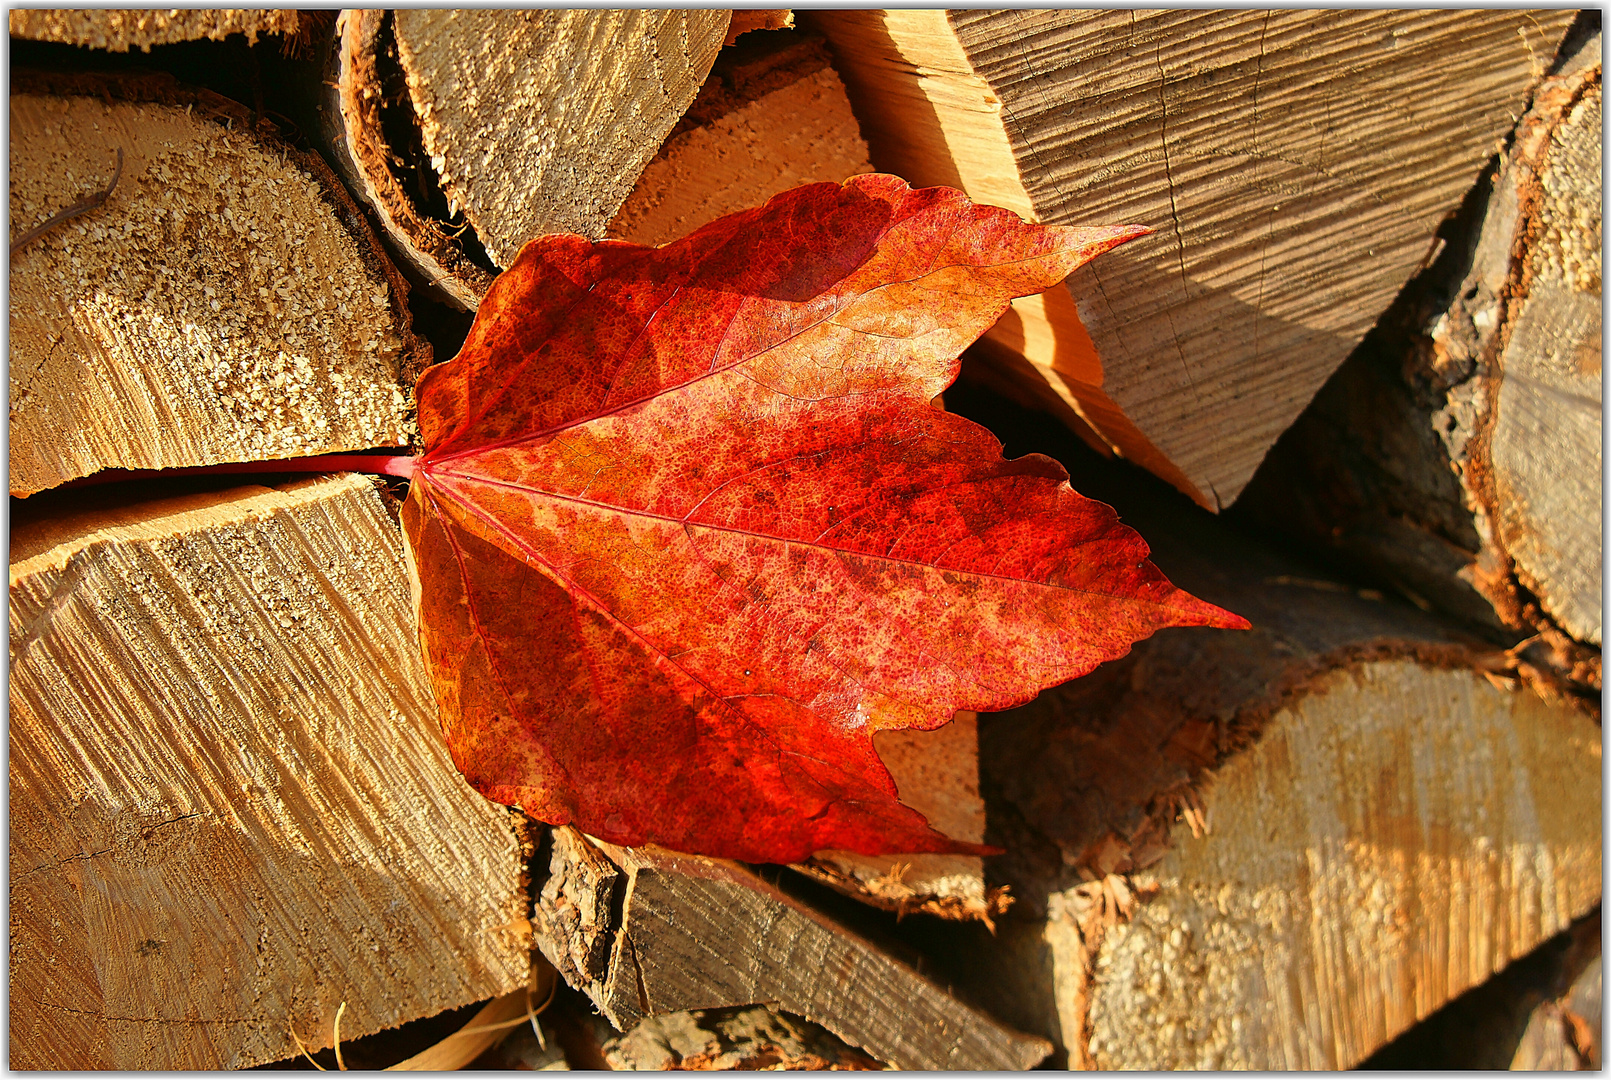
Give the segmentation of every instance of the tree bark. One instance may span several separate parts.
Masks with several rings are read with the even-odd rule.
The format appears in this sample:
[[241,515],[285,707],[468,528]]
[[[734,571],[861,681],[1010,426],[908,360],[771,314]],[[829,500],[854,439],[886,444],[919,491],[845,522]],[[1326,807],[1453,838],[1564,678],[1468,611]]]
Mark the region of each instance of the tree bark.
[[362,191],[406,264],[443,300],[472,311],[489,283],[491,270],[508,266],[524,242],[544,233],[571,232],[599,238],[670,130],[693,101],[728,33],[729,11],[436,11],[402,9],[395,12],[347,12],[339,24],[323,113],[326,138],[355,188]]
[[150,469],[245,461],[408,444],[412,429],[405,386],[429,359],[429,348],[411,332],[405,285],[384,257],[340,185],[321,163],[250,127],[245,109],[204,91],[187,91],[165,77],[118,79],[17,74],[11,99],[11,210],[14,239],[118,178],[101,207],[51,229],[12,255],[10,492],[21,497],[109,467]]
[[11,538],[10,790],[11,1066],[25,1069],[211,1069],[251,1067],[294,1055],[293,1029],[310,1047],[328,1046],[338,1005],[349,1039],[512,990],[528,979],[527,826],[469,789],[453,765],[438,730],[411,619],[398,530],[368,479],[349,474],[270,489],[250,488],[85,511],[29,503],[36,520],[15,522]]
[[790,1016],[764,1004],[737,1008],[670,1013],[645,1019],[630,1030],[604,1043],[602,1051],[611,1068],[621,1071],[812,1070],[880,1070],[884,1066],[856,1048],[851,1047],[819,1025]]
[[1155,229],[1039,297],[1021,301],[990,337],[1019,355],[1111,446],[1212,508],[1231,504],[1271,445],[1380,315],[1426,254],[1439,219],[1458,204],[1554,54],[1573,12],[1327,12],[821,11],[802,21],[830,37],[877,166],[920,184],[959,185],[973,197],[1055,225],[1142,223]]

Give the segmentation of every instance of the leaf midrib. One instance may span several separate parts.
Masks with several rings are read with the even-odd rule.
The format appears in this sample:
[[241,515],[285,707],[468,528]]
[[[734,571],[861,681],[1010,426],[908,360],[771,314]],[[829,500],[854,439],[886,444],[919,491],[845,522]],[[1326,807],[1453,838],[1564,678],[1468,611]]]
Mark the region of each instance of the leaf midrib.
[[[1193,610],[1159,602],[1141,600],[1131,596],[982,571],[943,567],[930,562],[894,556],[863,553],[812,541],[801,540],[706,522],[697,522],[664,514],[553,492],[516,483],[451,471],[448,477],[615,512],[624,515],[658,520],[688,528],[694,527],[741,536],[812,548],[840,555],[848,555],[879,561],[977,578],[1056,589],[1076,594],[1145,605],[1158,609],[1196,614]],[[465,493],[455,492],[445,483],[441,488],[453,494],[457,500],[485,520],[495,518],[483,511]],[[518,537],[499,522],[496,526],[525,550]],[[428,475],[443,476],[441,471],[428,469]],[[949,485],[937,485],[925,490],[942,490]],[[1080,541],[1081,545],[1093,543],[1097,538]],[[535,558],[543,559],[537,551],[528,551]]]

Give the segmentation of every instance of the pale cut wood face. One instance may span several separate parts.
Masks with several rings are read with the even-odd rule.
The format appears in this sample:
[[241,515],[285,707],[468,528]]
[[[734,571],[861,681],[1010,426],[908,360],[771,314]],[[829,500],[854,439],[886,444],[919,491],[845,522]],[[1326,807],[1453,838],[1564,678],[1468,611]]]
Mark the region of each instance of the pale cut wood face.
[[524,242],[546,233],[571,232],[599,238],[664,138],[695,97],[728,32],[728,11],[456,11],[406,9],[397,11],[393,25],[425,147],[453,208],[462,207],[495,266],[508,267]]
[[11,577],[10,766],[12,1063],[16,1068],[209,1069],[249,1067],[295,1055],[289,1025],[311,1046],[328,1046],[337,1007],[345,1000],[342,1034],[348,1039],[524,986],[528,974],[524,851],[507,812],[469,790],[450,760],[437,726],[413,628],[397,529],[367,479],[349,474],[270,489],[254,487],[53,518],[13,532]]
[[1053,223],[1140,222],[1156,230],[1110,263],[1077,272],[1069,283],[1105,371],[1102,389],[1157,448],[1219,506],[1232,503],[1269,447],[1375,321],[1426,255],[1439,222],[1468,192],[1570,23],[1574,13],[1474,12],[1175,12],[957,13],[950,20],[975,67],[996,92],[1027,190],[1041,219]]
[[[976,856],[934,854],[872,857],[849,851],[818,851],[804,868],[840,890],[902,913],[918,911],[953,919],[977,919],[990,923],[1012,903],[987,888],[982,859]],[[946,726],[926,731],[879,731],[874,737],[875,748],[894,780],[903,800],[946,835],[978,844],[985,841],[985,804],[979,790],[977,715],[962,711]]]
[[287,9],[90,10],[35,9],[9,11],[9,31],[13,37],[70,44],[120,53],[135,49],[148,50],[153,46],[208,39],[218,41],[234,34],[242,34],[252,43],[261,35],[295,34],[301,27],[298,11]]
[[1271,445],[1380,315],[1429,250],[1439,220],[1457,206],[1518,114],[1573,17],[1573,12],[1203,11],[961,11],[813,14],[834,43],[844,76],[864,120],[874,164],[921,184],[958,184],[973,196],[1055,224],[1137,223],[1155,231],[1106,264],[1082,269],[1040,301],[1020,301],[996,339],[1026,356],[1077,417],[1113,446],[1211,508],[1231,505]]
[[726,214],[759,205],[776,194],[805,183],[836,182],[873,170],[843,88],[831,67],[821,66],[787,85],[748,102],[711,123],[671,137],[652,160],[607,229],[607,236],[653,246],[675,240]]
[[1433,268],[1409,287],[1377,334],[1340,369],[1274,451],[1243,501],[1251,520],[1315,545],[1455,618],[1504,634],[1542,635],[1527,657],[1597,695],[1601,628],[1601,314],[1600,39],[1596,33],[1560,62],[1560,70],[1540,82],[1494,173],[1465,205],[1471,221],[1453,233]]
[[11,493],[24,496],[106,468],[160,468],[259,460],[408,443],[411,420],[401,377],[410,346],[402,301],[381,267],[341,221],[322,181],[281,150],[181,106],[19,93],[10,101],[10,208],[17,235],[107,184],[122,150],[122,172],[106,205],[29,243],[11,261],[10,464]]
[[1529,952],[1600,902],[1600,728],[1585,714],[1495,687],[1477,673],[1434,669],[1400,659],[1337,672],[1271,720],[1258,743],[1220,768],[1205,800],[1211,831],[1201,839],[1178,827],[1171,851],[1137,883],[1158,893],[1103,942],[1089,1015],[1092,1059],[1103,1068],[1346,1069],[1430,1012]]

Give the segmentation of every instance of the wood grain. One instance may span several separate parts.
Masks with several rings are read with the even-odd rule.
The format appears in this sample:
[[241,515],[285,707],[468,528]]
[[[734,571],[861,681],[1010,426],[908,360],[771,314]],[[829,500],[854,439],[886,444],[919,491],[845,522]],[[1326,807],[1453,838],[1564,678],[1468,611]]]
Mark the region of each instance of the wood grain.
[[[557,828],[551,877],[540,895],[535,923],[539,948],[570,980],[577,969],[574,957],[589,956],[581,987],[616,1027],[625,1030],[648,1015],[766,1002],[823,1026],[847,1043],[894,1067],[925,1069],[1028,1069],[1050,1050],[1045,1041],[1019,1033],[956,1000],[904,964],[772,886],[740,864],[644,848],[631,850],[596,844],[620,876],[609,883],[611,905],[601,913],[597,856],[590,852],[577,861],[589,864],[580,873],[570,868],[571,854],[589,842]],[[562,936],[576,925],[585,931],[579,939]]]
[[1250,520],[1311,544],[1424,604],[1516,638],[1543,635],[1524,655],[1528,664],[1598,696],[1601,634],[1601,468],[1600,39],[1596,32],[1541,84],[1532,107],[1518,124],[1502,168],[1471,198],[1464,227],[1272,452],[1246,496]]
[[[767,38],[789,40],[795,36],[768,32],[758,45],[725,49],[690,114],[701,113],[697,123],[682,122],[661,147],[606,230],[608,236],[651,245],[668,243],[723,215],[763,204],[770,197],[801,184],[821,181],[838,182],[872,169],[843,85],[830,65],[820,40],[793,41],[781,47]],[[708,111],[700,109],[706,97],[719,98]]]
[[[865,856],[853,851],[821,851],[796,869],[866,903],[902,914],[925,913],[951,919],[978,919],[988,924],[1010,907],[1011,897],[1005,890],[987,887],[982,860],[977,856],[945,855]],[[931,825],[951,837],[974,843],[984,843],[985,805],[979,791],[977,714],[963,710],[946,726],[928,731],[881,731],[874,734],[874,747],[895,780],[902,802],[924,814]]]
[[730,12],[719,10],[607,11],[524,11],[399,9],[394,23],[400,57],[426,150],[452,208],[462,207],[495,266],[508,266],[525,241],[548,232],[572,232],[598,238],[630,192],[634,181],[697,93],[725,39]]
[[1357,672],[1339,672],[1271,720],[1258,743],[1217,770],[1203,803],[1213,832],[1197,840],[1180,826],[1171,852],[1135,882],[1157,894],[1109,934],[1096,958],[1090,1049],[1097,1066],[1107,1068],[1346,1069],[1413,1023],[1528,952],[1599,902],[1601,871],[1599,727],[1581,713],[1546,706],[1530,693],[1500,690],[1474,672],[1432,671],[1401,661],[1367,664]]
[[159,468],[265,459],[408,443],[412,422],[402,381],[429,353],[411,334],[402,281],[381,261],[363,224],[326,169],[265,136],[254,134],[227,112],[208,116],[214,99],[172,91],[172,103],[35,93],[17,85],[10,102],[11,219],[15,237],[108,182],[121,148],[124,170],[104,207],[54,229],[18,252],[11,264],[10,491],[23,496],[108,467]]
[[143,9],[123,10],[15,9],[8,12],[9,32],[12,37],[61,43],[114,52],[127,52],[135,47],[148,53],[152,46],[199,40],[221,40],[233,34],[243,34],[249,44],[266,34],[297,34],[301,28],[299,11],[286,9]]
[[975,197],[1023,212],[1019,189],[1036,219],[1057,224],[1143,223],[1156,231],[1074,274],[1066,289],[1018,306],[993,336],[1023,352],[1078,414],[1119,450],[1213,508],[1232,503],[1270,446],[1373,323],[1428,252],[1438,221],[1459,202],[1521,109],[1572,19],[1572,12],[1233,11],[814,13],[812,22],[831,38],[877,164],[921,184],[959,182]]
[[10,799],[11,1063],[14,1068],[213,1069],[246,1067],[293,1056],[292,1027],[309,1046],[328,1046],[337,1007],[344,1001],[343,1036],[357,1036],[513,990],[528,979],[524,826],[468,788],[452,764],[438,729],[413,630],[398,530],[367,478],[349,475],[49,517],[11,533]]
[[1050,421],[1000,407],[987,413],[961,386],[948,394],[948,405],[999,430],[1029,429],[1011,449],[1055,453],[1088,496],[1110,502],[1151,545],[1153,561],[1180,587],[1248,618],[1251,631],[1163,630],[1127,655],[1016,710],[980,717],[980,767],[990,841],[1007,849],[986,866],[1018,899],[998,926],[997,947],[958,959],[947,975],[970,970],[1010,1024],[1053,1039],[1072,1067],[1346,1068],[1592,907],[1599,899],[1599,727],[1586,708],[1535,694],[1518,676],[1519,660],[1449,621],[1335,575],[1199,509],[1123,462],[1100,460]]

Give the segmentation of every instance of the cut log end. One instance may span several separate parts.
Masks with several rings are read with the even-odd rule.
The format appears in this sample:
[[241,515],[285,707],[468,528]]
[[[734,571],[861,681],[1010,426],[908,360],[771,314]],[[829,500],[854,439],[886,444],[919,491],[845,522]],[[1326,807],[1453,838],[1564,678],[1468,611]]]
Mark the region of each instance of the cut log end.
[[104,185],[121,159],[121,174],[103,207],[47,231],[13,258],[10,490],[23,496],[103,468],[167,468],[409,444],[413,429],[402,381],[425,350],[410,331],[402,283],[369,246],[373,242],[326,170],[264,136],[208,118],[206,97],[170,103],[28,92],[26,82],[11,97],[11,216],[17,235]]
[[[437,11],[403,8],[395,14],[394,31],[423,143],[452,206],[462,207],[495,266],[508,267],[525,241],[545,233],[570,232],[597,238],[630,192],[631,185],[699,89],[727,35],[728,11]],[[534,128],[533,115],[546,118]]]
[[287,9],[251,9],[75,10],[19,9],[8,12],[10,36],[18,38],[60,43],[121,53],[136,49],[149,52],[153,46],[200,40],[221,40],[239,33],[251,44],[264,35],[297,35],[302,29],[303,13]]
[[724,51],[690,110],[667,138],[606,230],[607,236],[649,245],[666,244],[725,214],[760,205],[776,194],[805,183],[843,180],[872,168],[843,87],[819,39],[777,34]]
[[412,629],[397,530],[368,479],[351,475],[248,489],[45,519],[12,533],[10,735],[13,1067],[88,1069],[222,1069],[280,1061],[296,1053],[291,1028],[312,1046],[328,1045],[336,1011],[345,1001],[343,1034],[358,1036],[515,989],[528,979],[528,838],[523,820],[485,801],[463,782],[441,742]]
[[[1350,1067],[1418,1020],[1528,952],[1599,902],[1599,802],[1581,795],[1598,788],[1599,729],[1568,710],[1549,709],[1528,693],[1499,691],[1474,672],[1427,670],[1411,662],[1369,664],[1357,674],[1340,674],[1276,718],[1257,745],[1218,770],[1204,799],[1212,834],[1196,839],[1180,828],[1171,851],[1136,882],[1156,895],[1107,936],[1094,960],[1090,1054],[1101,1068],[1309,1069]],[[1294,1040],[1293,1030],[1331,1032],[1325,1040]]]
[[922,184],[960,185],[972,197],[1051,224],[1146,223],[1155,233],[1074,273],[1060,300],[1019,302],[1014,343],[1102,440],[1213,509],[1232,504],[1269,448],[1382,313],[1420,262],[1440,221],[1473,183],[1573,19],[1573,12],[1221,12],[821,11],[805,21],[830,37],[878,167]]

